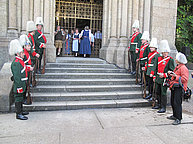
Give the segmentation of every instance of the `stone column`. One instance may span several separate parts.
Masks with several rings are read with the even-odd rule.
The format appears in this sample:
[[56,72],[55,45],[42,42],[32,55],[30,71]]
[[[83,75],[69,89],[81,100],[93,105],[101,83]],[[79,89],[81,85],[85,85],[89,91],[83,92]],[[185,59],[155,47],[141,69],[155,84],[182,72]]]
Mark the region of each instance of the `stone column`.
[[128,0],[124,0],[122,1],[121,10],[121,26],[120,31],[121,29],[120,34],[120,41],[118,49],[116,49],[115,54],[116,52],[115,59],[116,65],[122,68],[125,68],[125,52],[126,54],[128,47],[127,49],[128,45],[127,33],[127,29],[128,23],[127,25],[128,19],[127,21],[128,17]]
[[103,28],[102,33],[102,48],[100,50],[99,57],[106,60],[106,54],[108,46],[108,41],[110,32],[109,28],[110,30],[109,24],[110,18],[109,18],[111,14],[110,10],[111,8],[111,0],[103,0],[103,25],[102,30]]
[[9,0],[9,10],[8,8],[9,12],[9,17],[8,28],[8,32],[7,36],[10,37],[14,38],[17,37],[18,37],[17,24],[17,1],[15,0]]
[[[178,0],[170,0],[160,1],[154,0],[152,1],[151,26],[151,35],[152,37],[156,37],[158,39],[158,43],[161,40],[165,39],[168,40],[171,50],[170,55],[173,57],[175,57],[176,52],[175,41],[176,25],[177,11],[177,6]],[[161,16],[160,14],[161,12]]]
[[8,10],[7,6],[8,6],[7,0],[1,0],[0,3],[1,6],[0,11],[0,20],[1,18],[0,23],[0,37],[6,37],[7,35],[7,30],[8,24],[7,26],[8,17],[7,8]]
[[[133,1],[131,0],[129,0],[128,5],[128,15],[127,24],[128,22],[127,31],[127,35],[128,41],[127,42],[129,47],[130,36],[132,35],[132,23],[133,25],[132,21],[132,17],[133,5]],[[128,46],[125,50],[125,68],[128,69]]]
[[34,14],[34,22],[36,22],[36,18],[41,16],[41,1],[39,0],[34,0],[34,12],[33,10]]
[[123,0],[118,0],[117,14],[117,38],[119,39],[121,35],[121,26],[123,22],[122,11],[122,6]]
[[118,46],[117,31],[117,16],[118,4],[118,0],[112,0],[111,3],[112,9],[110,10],[112,10],[111,14],[111,18],[110,33],[110,39],[109,44],[107,50],[106,57],[106,61],[108,61],[110,63],[115,63],[114,54],[115,54],[115,50]]
[[149,31],[150,33],[150,22],[151,8],[151,0],[145,0],[144,5],[144,22],[143,20],[144,26],[144,31]]
[[[132,5],[133,3],[132,7],[132,11],[133,9],[132,14],[133,12],[132,17],[132,24],[133,24],[135,20],[139,20],[139,0],[133,0],[133,1]],[[141,23],[141,22],[140,21],[140,23]]]
[[102,33],[103,31],[102,40],[102,46],[106,45],[108,40],[108,0],[103,0],[103,26],[102,29],[103,27]]
[[22,18],[22,14],[26,12],[24,11],[22,11],[22,0],[17,0],[17,11],[16,9],[17,15],[17,30],[19,35],[20,35],[22,28],[22,22],[23,24]]
[[27,20],[28,22],[30,15],[30,0],[25,1],[27,0],[22,0],[22,33],[26,33]]
[[52,1],[48,0],[44,0],[44,4],[41,4],[45,7],[43,7],[44,11],[42,15],[44,15],[44,33],[46,36],[48,41],[47,44],[46,52],[47,62],[56,62],[56,49],[54,45],[53,36],[54,38],[53,32],[54,34],[54,28],[52,27],[53,23],[53,18],[55,18],[55,15],[53,15],[53,12],[55,5],[53,5]]
[[34,0],[29,0],[30,4],[29,11],[29,19],[30,21],[34,21],[34,8],[33,10],[34,4]]
[[139,16],[140,26],[140,31],[143,32],[144,30],[144,26],[143,22],[144,18],[143,13],[144,15],[144,1],[146,0],[140,0],[139,3],[139,14],[138,18]]
[[128,5],[128,23],[127,21],[128,25],[127,30],[128,34],[127,32],[127,36],[129,39],[132,33],[132,15],[133,1],[131,0],[129,0]]

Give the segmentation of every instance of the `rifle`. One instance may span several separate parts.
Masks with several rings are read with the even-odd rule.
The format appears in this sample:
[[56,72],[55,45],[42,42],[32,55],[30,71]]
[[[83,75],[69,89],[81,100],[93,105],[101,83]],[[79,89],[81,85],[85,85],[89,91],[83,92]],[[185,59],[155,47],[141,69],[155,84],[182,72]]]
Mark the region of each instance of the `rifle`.
[[143,71],[142,85],[142,95],[144,99],[146,96],[146,82],[145,71]]
[[136,64],[136,84],[140,83],[139,82],[138,80],[139,72],[139,61],[140,63],[139,59]]
[[130,51],[128,49],[128,71],[131,72],[131,62],[130,55]]
[[43,51],[44,59],[44,63],[42,71],[42,74],[45,74],[45,70],[46,60],[46,52],[44,47],[44,53]]
[[35,79],[36,75],[37,68],[38,62],[38,58],[36,58],[35,61],[35,65],[32,78],[32,85],[33,87],[36,86],[36,77]]
[[32,72],[30,72],[29,75],[29,79],[27,85],[27,92],[28,94],[27,99],[27,103],[28,105],[32,104],[32,100],[30,90],[30,86],[32,74]]
[[156,87],[156,83],[154,82],[153,88],[152,101],[152,107],[155,107],[156,105],[156,101],[157,97],[155,87]]

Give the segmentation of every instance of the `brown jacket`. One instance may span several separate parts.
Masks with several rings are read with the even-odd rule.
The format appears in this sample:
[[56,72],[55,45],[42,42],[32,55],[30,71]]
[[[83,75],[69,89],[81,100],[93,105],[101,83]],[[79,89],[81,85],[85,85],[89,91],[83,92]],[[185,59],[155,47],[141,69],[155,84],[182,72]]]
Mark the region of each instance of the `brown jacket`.
[[181,76],[181,82],[183,85],[185,91],[186,91],[189,77],[189,72],[187,68],[184,64],[179,64],[179,66],[178,64],[174,70],[174,72],[177,76],[176,77],[172,77],[171,80],[170,85],[170,89],[171,89],[174,83],[178,83],[179,85],[179,79]]

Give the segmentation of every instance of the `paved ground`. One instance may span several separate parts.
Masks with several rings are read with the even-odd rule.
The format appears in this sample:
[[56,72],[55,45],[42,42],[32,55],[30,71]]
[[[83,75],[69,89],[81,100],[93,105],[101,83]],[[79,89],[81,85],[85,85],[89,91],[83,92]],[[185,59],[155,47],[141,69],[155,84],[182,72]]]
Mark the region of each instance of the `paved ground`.
[[[187,111],[192,113],[193,115],[193,95],[192,93],[192,98],[188,101],[190,102],[184,102],[183,105],[183,109]],[[190,73],[189,77],[188,86],[192,91],[193,93],[193,79],[191,75],[191,74],[193,71],[193,70],[189,70],[189,75]]]
[[5,114],[0,114],[0,143],[3,144],[131,144],[183,144],[193,144],[193,139],[192,135],[193,133],[193,114],[183,113],[183,124],[176,126],[171,125],[172,121],[166,119],[166,116],[172,115],[170,110],[165,114],[157,114],[156,111],[149,108],[142,108],[136,109],[129,108],[131,109],[115,109],[93,110],[67,111],[36,112],[31,112],[28,121],[20,121],[15,119],[15,113]]

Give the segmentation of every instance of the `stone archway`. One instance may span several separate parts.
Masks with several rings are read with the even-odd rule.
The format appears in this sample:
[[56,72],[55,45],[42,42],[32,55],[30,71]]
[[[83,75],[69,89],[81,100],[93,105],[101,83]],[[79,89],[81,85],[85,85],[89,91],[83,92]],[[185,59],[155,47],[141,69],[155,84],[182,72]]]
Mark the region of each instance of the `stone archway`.
[[102,32],[102,28],[103,10],[103,0],[56,0],[55,3],[55,26],[60,25],[63,29],[67,29],[69,33],[72,30],[76,29],[74,28],[79,28],[79,32],[84,29],[85,26],[89,26],[91,28],[92,32],[95,36],[96,33],[95,46],[92,48],[91,57],[99,57],[99,49],[101,48],[102,38],[98,38],[98,34]]

